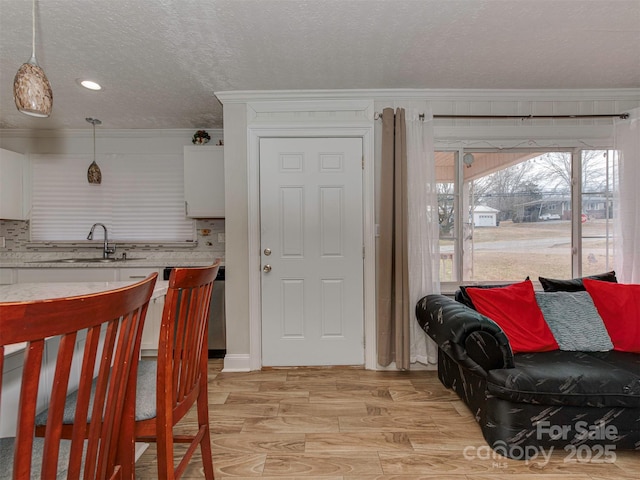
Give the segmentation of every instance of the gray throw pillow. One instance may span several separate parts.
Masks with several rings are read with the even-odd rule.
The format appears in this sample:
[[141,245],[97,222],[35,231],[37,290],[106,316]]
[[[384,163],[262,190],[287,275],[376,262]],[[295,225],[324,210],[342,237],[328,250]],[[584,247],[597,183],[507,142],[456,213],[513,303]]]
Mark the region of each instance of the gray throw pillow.
[[536,300],[543,314],[544,318],[552,332],[561,350],[570,351],[608,351],[613,349],[613,344],[604,324],[588,292],[581,291],[579,292],[536,292]]

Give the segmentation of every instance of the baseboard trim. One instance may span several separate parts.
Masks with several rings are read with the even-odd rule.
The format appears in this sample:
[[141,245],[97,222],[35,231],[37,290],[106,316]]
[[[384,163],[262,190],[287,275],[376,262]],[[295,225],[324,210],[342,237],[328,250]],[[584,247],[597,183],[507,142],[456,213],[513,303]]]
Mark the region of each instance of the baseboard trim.
[[224,366],[222,371],[223,373],[232,372],[250,372],[250,355],[246,354],[226,354],[224,358]]

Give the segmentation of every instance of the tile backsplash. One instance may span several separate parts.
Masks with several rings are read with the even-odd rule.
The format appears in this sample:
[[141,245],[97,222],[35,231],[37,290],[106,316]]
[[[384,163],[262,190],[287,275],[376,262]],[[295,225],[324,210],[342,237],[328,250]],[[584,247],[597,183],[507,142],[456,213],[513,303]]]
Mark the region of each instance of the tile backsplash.
[[[118,245],[118,254],[125,252],[142,252],[164,254],[175,253],[176,256],[190,255],[220,257],[224,258],[225,246],[224,240],[225,226],[225,219],[196,219],[197,244],[183,247],[174,245],[148,244],[131,244],[112,242]],[[4,237],[4,245],[0,240],[0,256],[27,257],[34,253],[52,253],[59,252],[67,254],[77,252],[87,252],[86,241],[79,245],[67,242],[59,245],[41,245],[30,243],[29,238],[29,221],[5,220],[0,220],[0,238]],[[100,249],[101,245],[96,245],[96,249]]]

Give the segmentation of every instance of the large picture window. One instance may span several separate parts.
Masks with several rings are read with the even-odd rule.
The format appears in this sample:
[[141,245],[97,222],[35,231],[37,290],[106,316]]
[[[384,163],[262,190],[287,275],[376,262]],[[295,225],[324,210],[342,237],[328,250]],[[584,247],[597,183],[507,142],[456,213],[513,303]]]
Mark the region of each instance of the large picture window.
[[32,174],[31,241],[85,241],[91,225],[98,222],[107,225],[110,240],[125,242],[189,242],[194,240],[195,228],[193,220],[185,217],[182,157],[174,155],[106,155],[96,158],[102,172],[102,185],[92,185],[87,182],[87,170],[89,163],[86,156],[74,155],[33,155],[32,160]]
[[534,279],[540,276],[564,279],[613,269],[613,236],[612,219],[615,211],[614,196],[615,161],[613,152],[598,150],[562,150],[546,151],[525,149],[504,151],[436,151],[436,168],[438,180],[440,235],[440,282],[491,282],[523,280],[527,275]]

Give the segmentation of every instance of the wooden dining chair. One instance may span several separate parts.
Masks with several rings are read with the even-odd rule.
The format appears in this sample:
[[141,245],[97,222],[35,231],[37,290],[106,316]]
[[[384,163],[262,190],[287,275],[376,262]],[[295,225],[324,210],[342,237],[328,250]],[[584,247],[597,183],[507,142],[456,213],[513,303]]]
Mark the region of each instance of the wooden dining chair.
[[[210,436],[207,383],[208,345],[208,322],[212,289],[220,263],[219,258],[212,266],[199,268],[176,268],[172,270],[162,316],[157,360],[141,360],[138,376],[135,431],[137,441],[157,442],[158,479],[180,478],[197,448],[200,444],[205,479],[214,479]],[[189,435],[174,434],[174,428],[195,403],[197,407],[198,430]],[[175,443],[189,444],[178,465],[174,468],[174,447]]]
[[[122,478],[133,469],[135,388],[141,336],[148,305],[157,277],[155,273],[144,280],[131,286],[94,294],[37,301],[0,303],[0,372],[4,370],[5,346],[26,342],[20,383],[15,437],[0,439],[0,476],[16,479],[40,478],[45,479],[66,478],[70,479],[87,478],[95,479]],[[80,365],[74,423],[70,440],[62,440],[62,420],[70,384],[72,365]],[[34,438],[35,422],[41,390],[49,397],[45,437]],[[50,361],[53,355],[56,365],[51,379],[42,367],[44,358]],[[6,357],[12,359],[19,351]],[[0,390],[3,385],[0,373]]]

